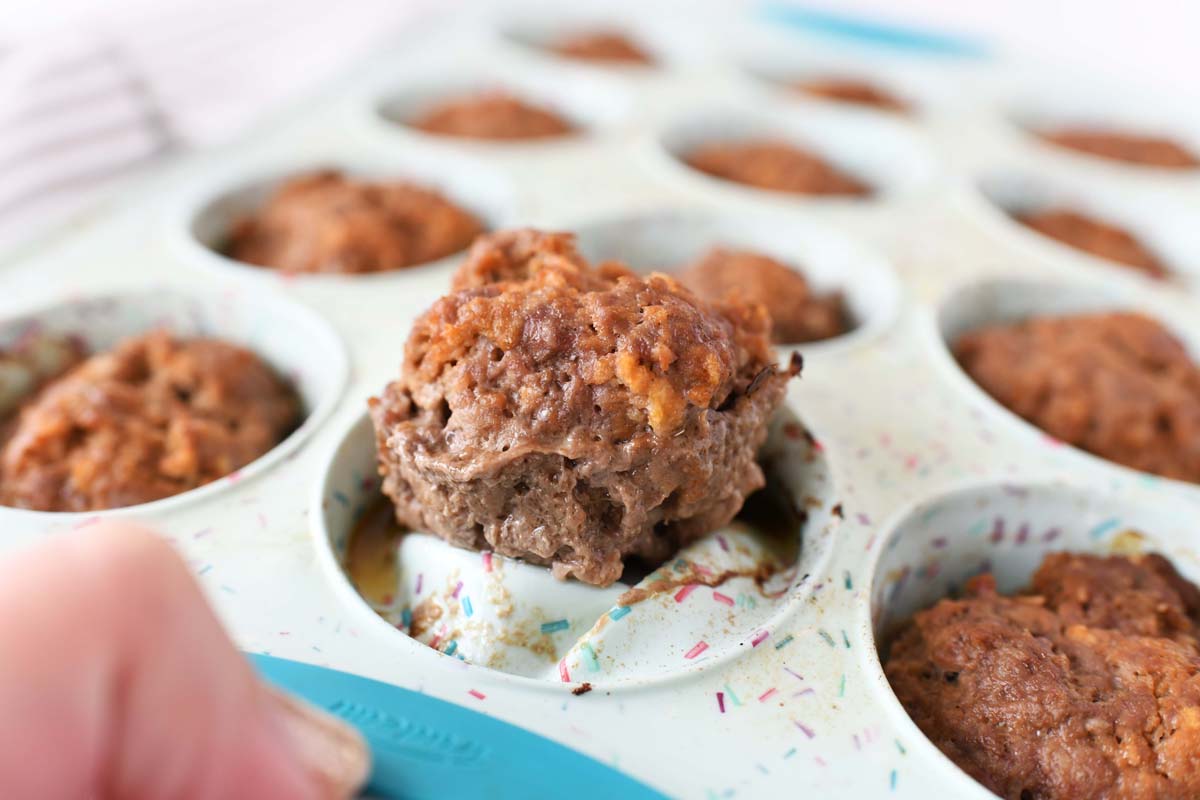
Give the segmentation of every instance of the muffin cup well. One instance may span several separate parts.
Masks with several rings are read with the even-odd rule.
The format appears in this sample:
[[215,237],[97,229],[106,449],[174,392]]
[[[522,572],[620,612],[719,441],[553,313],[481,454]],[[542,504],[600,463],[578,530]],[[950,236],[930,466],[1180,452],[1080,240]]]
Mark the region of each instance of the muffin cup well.
[[1129,468],[1054,439],[1047,433],[1003,406],[979,386],[959,365],[952,352],[953,343],[963,334],[990,324],[1012,322],[1037,316],[1094,313],[1109,311],[1136,311],[1151,316],[1173,333],[1186,347],[1193,361],[1200,363],[1200,333],[1191,319],[1157,296],[1130,283],[1092,279],[1087,281],[1045,280],[1029,278],[987,278],[967,283],[947,292],[938,304],[927,333],[929,349],[939,370],[961,395],[1015,432],[1021,434],[1031,445],[1054,448],[1072,461],[1074,470],[1104,470],[1110,477],[1122,476],[1148,482],[1160,482],[1182,491],[1200,494],[1200,485],[1157,476]]
[[[747,197],[793,203],[853,206],[867,206],[914,194],[928,187],[937,175],[938,170],[924,139],[908,125],[881,116],[812,102],[801,110],[781,108],[770,112],[746,104],[709,108],[685,114],[667,124],[656,140],[655,160],[669,176],[689,187],[721,192],[724,197]],[[771,139],[785,141],[824,159],[870,187],[870,196],[809,195],[754,187],[709,175],[687,165],[684,160],[693,149],[706,144],[751,139]]]
[[123,338],[163,328],[176,335],[212,337],[251,349],[295,388],[301,400],[304,416],[300,426],[272,449],[249,464],[224,477],[200,487],[148,503],[112,510],[80,512],[49,512],[0,507],[0,515],[31,515],[59,519],[117,514],[133,511],[164,512],[212,495],[262,473],[300,446],[335,408],[348,376],[349,364],[341,342],[327,322],[307,308],[262,291],[212,290],[166,288],[155,291],[133,292],[61,302],[0,322],[0,351],[32,335],[70,336],[85,344],[88,354],[108,351]]
[[1137,270],[1086,252],[1033,230],[1012,217],[1012,213],[1053,208],[1073,210],[1123,229],[1135,236],[1161,260],[1169,272],[1166,284],[1177,283],[1194,289],[1200,286],[1200,233],[1194,223],[1194,212],[1179,196],[1147,188],[1132,189],[1100,179],[1081,175],[1036,173],[1030,168],[1011,167],[986,170],[964,186],[964,204],[970,214],[995,235],[1040,259],[1090,270],[1101,269],[1115,277],[1145,278]]
[[617,260],[640,272],[672,272],[695,262],[710,248],[717,246],[748,250],[771,257],[803,274],[817,292],[841,291],[855,327],[843,335],[814,342],[782,345],[816,355],[831,352],[873,339],[892,325],[903,302],[903,291],[888,261],[882,256],[818,222],[787,214],[757,213],[724,214],[695,210],[665,210],[627,217],[617,217],[589,222],[573,227],[581,253],[591,261]]
[[236,277],[274,280],[335,281],[375,281],[405,275],[415,270],[443,267],[460,261],[466,249],[437,260],[398,269],[363,274],[293,273],[240,261],[224,253],[232,229],[238,220],[260,209],[278,187],[289,179],[324,169],[336,169],[358,179],[406,181],[431,188],[478,217],[489,231],[503,227],[518,217],[516,196],[506,179],[478,163],[426,154],[420,157],[388,158],[369,163],[361,159],[338,157],[279,166],[274,169],[222,176],[178,200],[167,223],[169,240],[177,253],[198,267]]
[[[411,74],[377,92],[370,104],[377,130],[382,134],[401,135],[425,143],[486,152],[523,152],[548,149],[588,142],[591,138],[611,131],[629,119],[631,102],[628,91],[610,77],[565,67],[550,72],[540,69],[526,69],[502,65],[485,73],[466,71],[452,67]],[[422,112],[440,103],[481,92],[498,91],[508,92],[519,99],[556,112],[577,129],[561,136],[532,139],[498,140],[431,134],[407,124]]]
[[[311,511],[313,542],[323,572],[345,605],[377,636],[413,658],[434,659],[446,655],[548,686],[585,682],[605,687],[671,679],[751,650],[808,595],[808,575],[818,575],[829,557],[838,519],[832,512],[834,489],[826,460],[790,411],[777,412],[761,456],[780,493],[797,513],[798,522],[770,541],[738,521],[693,543],[632,586],[619,583],[603,588],[554,579],[549,569],[492,554],[456,549],[428,533],[406,533],[395,548],[395,589],[368,603],[346,573],[351,534],[359,520],[380,500],[376,467],[376,447],[371,422],[365,415],[353,424],[328,458],[316,488]],[[750,575],[769,557],[793,559],[758,584]],[[706,578],[730,571],[738,574],[714,586],[703,585]],[[652,588],[645,599],[621,598],[630,589]],[[418,623],[418,639],[406,635],[416,620],[434,618],[430,626]],[[790,552],[786,558],[767,551],[780,542]]]
[[898,513],[884,528],[882,540],[868,568],[872,583],[856,609],[865,646],[858,651],[870,688],[911,747],[919,747],[930,764],[936,764],[944,790],[957,797],[993,797],[938,750],[915,725],[897,699],[883,671],[881,660],[898,624],[960,589],[967,579],[986,571],[996,576],[998,591],[1008,594],[1025,587],[1044,557],[1051,552],[1068,551],[1105,555],[1159,552],[1170,560],[1183,575],[1194,581],[1200,578],[1200,563],[1188,544],[1195,534],[1194,516],[1157,497],[1146,505],[1117,499],[1107,492],[1062,482],[1024,481],[1017,483],[974,482],[919,501]]
[[[499,35],[519,53],[546,64],[587,68],[622,77],[645,78],[656,76],[670,69],[688,67],[702,61],[708,48],[704,28],[696,28],[676,15],[640,15],[636,18],[609,3],[609,7],[587,9],[561,5],[555,7],[553,14],[547,14],[544,7],[508,9],[493,23]],[[568,58],[553,52],[550,48],[563,36],[597,32],[616,32],[626,37],[650,56],[652,63],[647,65]]]
[[1040,88],[1035,91],[1026,90],[1010,91],[1002,101],[1005,111],[1001,123],[1009,126],[1009,133],[1030,149],[1065,165],[1124,177],[1164,181],[1169,183],[1200,182],[1200,168],[1175,169],[1124,162],[1073,150],[1041,139],[1036,132],[1067,127],[1165,137],[1185,147],[1195,155],[1200,156],[1200,117],[1183,110],[1184,106],[1141,91],[1135,92],[1086,80],[1047,80],[1043,74],[1029,84]]

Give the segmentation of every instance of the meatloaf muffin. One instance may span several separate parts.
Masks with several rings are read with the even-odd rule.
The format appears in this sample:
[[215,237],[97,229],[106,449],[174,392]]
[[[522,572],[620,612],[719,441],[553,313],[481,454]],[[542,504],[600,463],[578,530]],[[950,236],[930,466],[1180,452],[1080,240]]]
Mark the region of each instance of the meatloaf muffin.
[[262,208],[240,220],[233,229],[226,250],[231,257],[247,263],[298,273],[368,273],[398,269],[431,261],[465,250],[484,229],[480,219],[431,189],[405,182],[375,182],[351,178],[337,171],[327,170],[288,179],[276,190]]
[[715,247],[708,251],[694,264],[677,273],[678,280],[700,297],[711,302],[719,302],[735,295],[766,308],[772,321],[771,338],[776,343],[801,343],[826,339],[843,334],[850,329],[849,317],[840,291],[820,294],[812,290],[804,276],[785,265],[759,253]]
[[574,59],[620,65],[648,66],[653,64],[653,60],[649,54],[628,37],[616,31],[605,31],[601,30],[568,35],[553,43],[549,49],[560,56]]
[[829,100],[874,108],[897,113],[907,113],[911,110],[905,102],[878,86],[864,80],[831,76],[829,77],[817,77],[796,81],[791,85],[797,90],[805,94]]
[[785,141],[768,139],[756,140],[748,140],[711,143],[699,146],[684,155],[683,161],[693,168],[718,178],[763,189],[799,194],[816,195],[866,196],[872,193],[871,187],[819,157]]
[[41,389],[21,410],[0,453],[0,500],[4,505],[47,511],[86,511],[129,506],[171,496],[221,478],[266,453],[298,425],[301,407],[295,391],[249,350],[209,338],[178,339],[160,330],[122,341],[110,352],[94,355]]
[[1131,311],[1039,318],[993,325],[962,335],[954,345],[954,354],[967,373],[1000,403],[1058,439],[1129,467],[1184,481],[1200,482],[1200,369],[1190,358],[1183,344],[1155,320]]
[[449,99],[427,110],[407,123],[412,127],[435,135],[491,140],[531,140],[565,136],[575,132],[575,127],[566,119],[554,111],[528,102],[505,92],[493,91]]
[[1068,128],[1035,131],[1035,135],[1048,143],[1096,157],[1137,165],[1173,169],[1194,169],[1200,166],[1200,158],[1184,145],[1164,137],[1123,132],[1068,127]]
[[1167,277],[1168,270],[1149,249],[1137,238],[1122,228],[1067,208],[1048,208],[1044,209],[1012,213],[1013,218],[1037,232],[1092,255],[1112,261],[1139,271],[1151,277],[1162,279]]
[[1016,596],[998,595],[991,574],[969,581],[965,598],[943,600],[909,620],[892,645],[885,669],[895,693],[918,726],[946,755],[992,791],[1009,800],[1141,800],[1200,797],[1200,654],[1197,644],[1200,592],[1160,556],[1108,557],[1059,553],[1048,556],[1035,575],[1030,589]]
[[754,458],[793,369],[781,370],[772,361],[767,335],[769,322],[763,308],[735,302],[709,305],[663,274],[640,278],[618,264],[590,266],[578,253],[570,236],[518,229],[479,239],[453,283],[453,290],[416,321],[406,345],[402,373],[371,404],[384,491],[395,503],[397,518],[403,525],[436,533],[457,546],[487,550],[553,567],[554,575],[606,586],[620,577],[627,555],[660,562],[684,543],[728,522],[765,479]]

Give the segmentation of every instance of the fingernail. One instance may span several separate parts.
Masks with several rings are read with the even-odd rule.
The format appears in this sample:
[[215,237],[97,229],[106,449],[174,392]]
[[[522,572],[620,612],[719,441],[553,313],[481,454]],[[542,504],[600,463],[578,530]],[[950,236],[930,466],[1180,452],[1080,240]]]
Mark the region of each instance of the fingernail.
[[370,765],[370,755],[364,739],[356,730],[329,714],[272,686],[266,686],[268,693],[271,697],[281,723],[298,758],[305,767],[321,798],[350,798],[367,781]]

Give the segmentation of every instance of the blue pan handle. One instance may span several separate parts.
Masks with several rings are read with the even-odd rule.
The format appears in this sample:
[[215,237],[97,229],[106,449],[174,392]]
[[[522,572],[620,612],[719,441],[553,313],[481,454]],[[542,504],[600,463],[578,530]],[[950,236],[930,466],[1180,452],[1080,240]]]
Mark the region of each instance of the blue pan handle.
[[367,792],[391,798],[441,798],[450,797],[528,800],[535,798],[621,798],[625,800],[656,799],[664,796],[624,774],[574,750],[516,726],[417,692],[342,672],[258,654],[248,656],[265,680],[330,712],[356,727],[364,735],[372,751],[373,767]]

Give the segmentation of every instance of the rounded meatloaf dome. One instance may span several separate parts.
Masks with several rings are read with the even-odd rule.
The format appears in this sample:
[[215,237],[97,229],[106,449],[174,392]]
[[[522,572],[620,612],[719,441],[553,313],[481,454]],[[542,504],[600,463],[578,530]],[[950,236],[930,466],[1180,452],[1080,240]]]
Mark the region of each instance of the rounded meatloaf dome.
[[37,392],[18,413],[0,453],[0,500],[4,505],[48,511],[84,511],[123,507],[164,498],[214,481],[260,457],[287,436],[300,423],[301,405],[295,391],[253,352],[225,342],[203,338],[176,338],[161,330],[123,340],[113,350],[90,357]]
[[769,321],[762,307],[740,304],[708,305],[666,275],[637,276],[618,264],[589,265],[576,251],[570,235],[518,229],[479,239],[453,281],[452,291],[416,321],[407,344],[401,376],[372,401],[384,492],[394,501],[398,520],[406,526],[431,531],[455,544],[553,566],[554,574],[604,586],[619,578],[627,555],[662,561],[684,543],[728,522],[765,479],[754,458],[791,374],[772,363],[768,341]]

